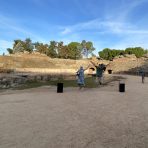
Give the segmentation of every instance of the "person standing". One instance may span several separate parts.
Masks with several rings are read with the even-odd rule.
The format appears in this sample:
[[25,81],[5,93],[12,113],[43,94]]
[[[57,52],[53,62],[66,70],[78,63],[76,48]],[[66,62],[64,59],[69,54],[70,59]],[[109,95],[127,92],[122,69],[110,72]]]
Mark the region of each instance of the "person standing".
[[106,68],[104,64],[101,64],[97,65],[93,62],[91,60],[91,62],[96,68],[96,80],[98,84],[102,85],[103,81],[103,72],[104,72]]
[[79,70],[76,72],[77,76],[78,80],[77,78],[77,83],[80,89],[85,86],[84,72],[84,71],[88,69],[89,65],[85,70],[82,65]]
[[142,79],[142,83],[144,83],[145,79],[145,72],[143,70],[141,73]]
[[145,73],[143,69],[141,68],[140,67],[139,74],[140,75],[142,79],[142,83],[144,83],[145,79]]

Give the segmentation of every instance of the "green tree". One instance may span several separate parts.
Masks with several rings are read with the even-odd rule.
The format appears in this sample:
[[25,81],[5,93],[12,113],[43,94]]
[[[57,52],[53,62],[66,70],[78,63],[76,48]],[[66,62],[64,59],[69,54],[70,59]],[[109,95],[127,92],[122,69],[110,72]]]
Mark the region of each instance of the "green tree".
[[99,52],[99,56],[103,59],[107,60],[111,60],[112,58],[111,49],[107,48],[103,49],[103,50]]
[[18,39],[16,40],[14,40],[13,49],[15,48],[17,44],[22,42],[22,40]]
[[47,47],[49,48],[47,54],[49,57],[56,58],[58,54],[57,46],[57,42],[55,41],[50,41],[50,45]]
[[81,44],[77,42],[72,42],[68,44],[68,52],[67,50],[68,54],[68,57],[72,59],[80,59],[82,57],[81,52],[82,48],[80,48],[81,46]]
[[37,49],[37,47],[41,44],[39,42],[35,42],[33,45],[35,46],[35,49]]
[[81,47],[82,49],[80,50],[86,49],[89,55],[90,54],[96,49],[93,47],[93,43],[91,41],[87,41],[87,43],[84,39],[81,43]]
[[33,50],[33,46],[32,42],[30,38],[26,38],[26,39],[23,43],[24,50],[30,52],[30,54]]
[[124,50],[121,50],[111,49],[111,53],[109,59],[113,59],[115,57],[120,55],[124,55],[125,54]]
[[7,48],[7,50],[9,54],[13,54],[13,49],[9,48]]
[[33,50],[33,46],[32,42],[30,38],[26,38],[26,40],[25,41],[19,40],[21,39],[14,40],[13,49],[12,48],[13,52],[9,49],[8,53],[9,52],[14,53],[28,51],[28,52],[32,52]]
[[124,50],[118,50],[106,48],[104,49],[103,50],[99,52],[99,56],[103,59],[107,60],[111,60],[117,56],[126,54],[124,52]]
[[146,49],[145,51],[144,49],[144,54],[148,54],[148,49]]
[[130,48],[126,48],[125,51],[126,54],[135,54],[136,57],[139,58],[143,56],[144,54],[144,49],[141,47],[133,47],[135,48],[128,47]]
[[47,54],[49,49],[48,46],[48,44],[38,43],[36,45],[35,43],[36,49],[36,51],[43,54]]
[[125,53],[128,54],[133,54],[133,48],[129,47],[125,49]]
[[144,49],[140,47],[135,47],[134,49],[134,53],[138,59],[139,58],[142,57],[144,54]]
[[58,42],[58,57],[60,58],[64,58],[65,59],[69,58],[69,54],[68,47],[64,45],[65,44],[61,41],[62,42]]
[[62,46],[59,51],[59,58],[68,59],[69,57],[68,46],[64,45],[66,46]]
[[13,49],[13,53],[24,52],[25,48],[24,47],[23,41],[19,40],[15,40],[14,43]]

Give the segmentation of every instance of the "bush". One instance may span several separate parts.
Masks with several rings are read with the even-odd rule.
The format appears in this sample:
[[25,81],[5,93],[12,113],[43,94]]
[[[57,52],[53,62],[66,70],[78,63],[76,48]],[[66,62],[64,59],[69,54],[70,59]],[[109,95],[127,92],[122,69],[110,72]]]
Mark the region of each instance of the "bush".
[[143,56],[145,52],[143,48],[139,47],[134,47],[136,48],[126,48],[125,51],[126,54],[135,54],[136,57],[139,58]]
[[104,49],[102,50],[104,51],[100,51],[99,54],[100,58],[107,60],[111,60],[115,57],[120,55],[124,55],[125,53],[125,51],[123,50],[118,50],[106,48]]
[[147,53],[147,50],[142,49],[144,48],[138,47],[133,47],[135,48],[128,47],[130,48],[126,48],[125,50],[119,50],[106,48],[99,52],[100,59],[101,58],[107,60],[111,60],[117,56],[128,54],[130,55],[133,54],[138,58],[142,57],[143,55]]

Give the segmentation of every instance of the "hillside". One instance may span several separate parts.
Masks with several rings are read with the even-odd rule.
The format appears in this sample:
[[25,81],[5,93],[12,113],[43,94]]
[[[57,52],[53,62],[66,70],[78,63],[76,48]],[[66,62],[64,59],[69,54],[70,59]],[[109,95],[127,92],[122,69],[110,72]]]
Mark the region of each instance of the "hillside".
[[66,68],[70,68],[69,66],[74,65],[75,65],[76,61],[77,60],[73,60],[57,59],[52,59],[45,55],[41,54],[40,55],[36,54],[14,54],[16,55],[0,56],[0,68],[60,68],[64,66],[64,68],[67,64],[67,60],[70,65]]
[[[10,70],[18,72],[39,72],[44,73],[44,72],[48,73],[53,72],[67,72],[74,73],[80,66],[87,67],[90,63],[91,62],[87,59],[79,60],[63,59],[59,59],[55,58],[53,59],[43,54],[26,54],[22,53],[24,54],[19,54],[3,56],[0,56],[0,71],[2,72],[5,70]],[[107,65],[108,64],[106,71],[106,72],[111,69],[114,73],[129,71],[131,71],[136,72],[140,67],[144,68],[147,73],[148,71],[148,58],[137,58],[133,55],[129,56],[129,55],[125,57],[119,57],[114,59],[113,61],[99,60],[96,58],[95,57],[91,59],[95,64],[103,63]],[[93,64],[92,66],[89,68],[93,68]],[[89,72],[90,70],[86,71]]]
[[75,69],[75,70],[78,69],[82,64],[85,67],[87,67],[89,63],[89,60],[79,60],[61,59],[55,59],[57,58],[52,59],[45,55],[41,54],[14,54],[16,55],[0,56],[0,66],[1,72],[7,69],[17,71],[22,71],[27,72],[29,69],[29,72],[39,72],[45,70],[47,70],[46,71],[50,69],[50,70],[61,69],[70,69],[68,70]]
[[114,73],[125,72],[132,72],[130,73],[134,72],[133,73],[138,71],[138,70],[142,68],[143,70],[144,68],[145,72],[148,72],[148,58],[143,58],[145,57],[139,58],[137,58],[133,55],[129,56],[128,54],[128,56],[120,58],[117,58],[112,61],[110,61],[110,63],[107,68],[108,71],[109,69],[113,70]]

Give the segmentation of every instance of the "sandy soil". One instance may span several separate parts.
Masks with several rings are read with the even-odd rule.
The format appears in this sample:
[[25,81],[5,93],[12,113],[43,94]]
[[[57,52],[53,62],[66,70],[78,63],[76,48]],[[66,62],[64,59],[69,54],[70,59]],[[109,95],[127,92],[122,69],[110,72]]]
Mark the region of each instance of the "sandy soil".
[[126,92],[121,94],[118,90],[118,82],[113,82],[104,87],[93,89],[78,90],[78,88],[64,88],[64,93],[60,94],[56,93],[56,87],[44,87],[19,91],[11,91],[0,93],[0,148],[148,148],[148,78],[146,79],[146,83],[142,85],[140,77],[132,76],[124,76],[128,78],[125,80],[126,88]]

